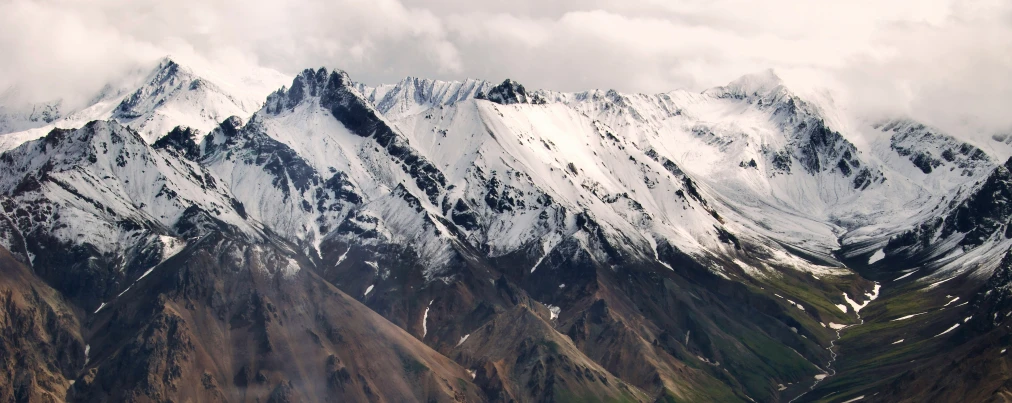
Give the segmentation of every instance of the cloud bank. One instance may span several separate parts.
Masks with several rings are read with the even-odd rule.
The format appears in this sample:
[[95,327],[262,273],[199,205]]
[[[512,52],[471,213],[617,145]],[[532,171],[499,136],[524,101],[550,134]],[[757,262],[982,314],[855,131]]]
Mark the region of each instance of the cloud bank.
[[471,77],[495,80],[511,77],[530,87],[570,91],[598,88],[650,93],[679,89],[702,90],[766,68],[773,68],[791,85],[829,88],[850,106],[865,113],[906,114],[952,128],[962,124],[985,130],[1012,129],[1012,1],[1003,0],[852,0],[845,2],[794,0],[583,0],[533,1],[397,0],[189,1],[123,0],[10,0],[0,3],[0,90],[16,86],[24,98],[35,101],[93,93],[102,85],[164,55],[237,69],[267,67],[291,75],[306,67],[329,66],[345,69],[357,80],[373,84],[397,81],[405,76],[456,79]]

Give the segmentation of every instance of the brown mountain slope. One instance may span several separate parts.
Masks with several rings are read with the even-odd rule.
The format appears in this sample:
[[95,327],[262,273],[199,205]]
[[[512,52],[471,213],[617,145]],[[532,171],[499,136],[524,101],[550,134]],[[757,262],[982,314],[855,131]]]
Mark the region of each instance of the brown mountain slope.
[[72,379],[85,363],[85,346],[79,333],[80,326],[78,317],[68,303],[54,290],[46,285],[33,274],[31,269],[16,261],[7,249],[0,247],[0,402],[58,402],[64,400]]
[[326,282],[276,245],[247,243],[216,234],[204,238],[161,265],[97,314],[88,330],[94,358],[75,387],[75,399],[87,401],[131,400],[136,401],[369,401],[390,402],[413,401],[479,401],[483,398],[466,371]]
[[644,401],[648,399],[645,393],[615,377],[576,348],[569,338],[559,333],[528,307],[520,305],[502,314],[467,336],[456,349],[457,361],[475,371],[475,383],[482,387],[491,401],[544,402],[587,401]]

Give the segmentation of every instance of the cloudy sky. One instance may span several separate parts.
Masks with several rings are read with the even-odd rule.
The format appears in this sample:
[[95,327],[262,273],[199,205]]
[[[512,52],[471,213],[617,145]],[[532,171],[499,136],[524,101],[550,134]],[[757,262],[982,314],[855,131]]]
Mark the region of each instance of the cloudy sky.
[[1006,0],[601,0],[515,0],[510,2],[465,0],[208,0],[194,1],[130,0],[0,0],[0,90],[16,85],[22,95],[35,100],[89,93],[128,71],[167,54],[242,70],[261,65],[290,75],[306,67],[329,66],[345,69],[357,80],[372,84],[396,81],[405,76],[457,79],[472,77],[499,80],[510,76],[530,87],[570,91],[594,88],[611,88],[631,92],[661,92],[679,88],[701,90],[765,68],[774,68],[789,84],[829,88],[849,105],[861,110],[898,112],[942,122],[968,122],[990,128],[1012,128],[1012,1]]

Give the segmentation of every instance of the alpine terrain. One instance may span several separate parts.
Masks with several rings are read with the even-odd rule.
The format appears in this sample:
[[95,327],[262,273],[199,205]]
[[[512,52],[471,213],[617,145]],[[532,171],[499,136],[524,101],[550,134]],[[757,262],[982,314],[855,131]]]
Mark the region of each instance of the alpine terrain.
[[71,108],[61,100],[24,106],[0,95],[0,397],[3,401],[274,402],[328,401],[427,402],[740,402],[1009,401],[1012,392],[1012,216],[1012,150],[1001,135],[977,144],[901,116],[871,121],[838,107],[827,96],[804,96],[783,83],[773,71],[758,72],[709,90],[635,94],[604,90],[567,93],[527,88],[514,80],[453,82],[413,78],[378,87],[359,82],[337,68],[308,68],[293,78],[267,71],[239,78],[191,68],[168,58],[132,79],[110,84],[86,106]]

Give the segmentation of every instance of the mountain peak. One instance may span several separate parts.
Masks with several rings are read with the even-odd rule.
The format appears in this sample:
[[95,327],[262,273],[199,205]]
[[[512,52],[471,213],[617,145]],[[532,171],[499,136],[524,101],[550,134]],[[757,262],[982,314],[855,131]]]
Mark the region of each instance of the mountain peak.
[[321,97],[328,91],[344,87],[354,86],[346,71],[338,69],[329,70],[323,66],[315,70],[307,68],[295,77],[290,87],[277,90],[269,96],[265,105],[267,112],[275,114],[279,113],[284,109],[292,109],[307,99]]
[[725,98],[733,98],[742,99],[752,97],[764,98],[781,93],[786,91],[783,80],[779,77],[773,69],[769,68],[755,73],[745,75],[736,79],[725,86],[713,88],[703,93]]
[[486,92],[477,94],[475,98],[488,100],[497,103],[505,105],[514,104],[544,104],[545,100],[540,96],[536,94],[528,94],[524,86],[511,79],[508,78],[500,84],[490,89]]

